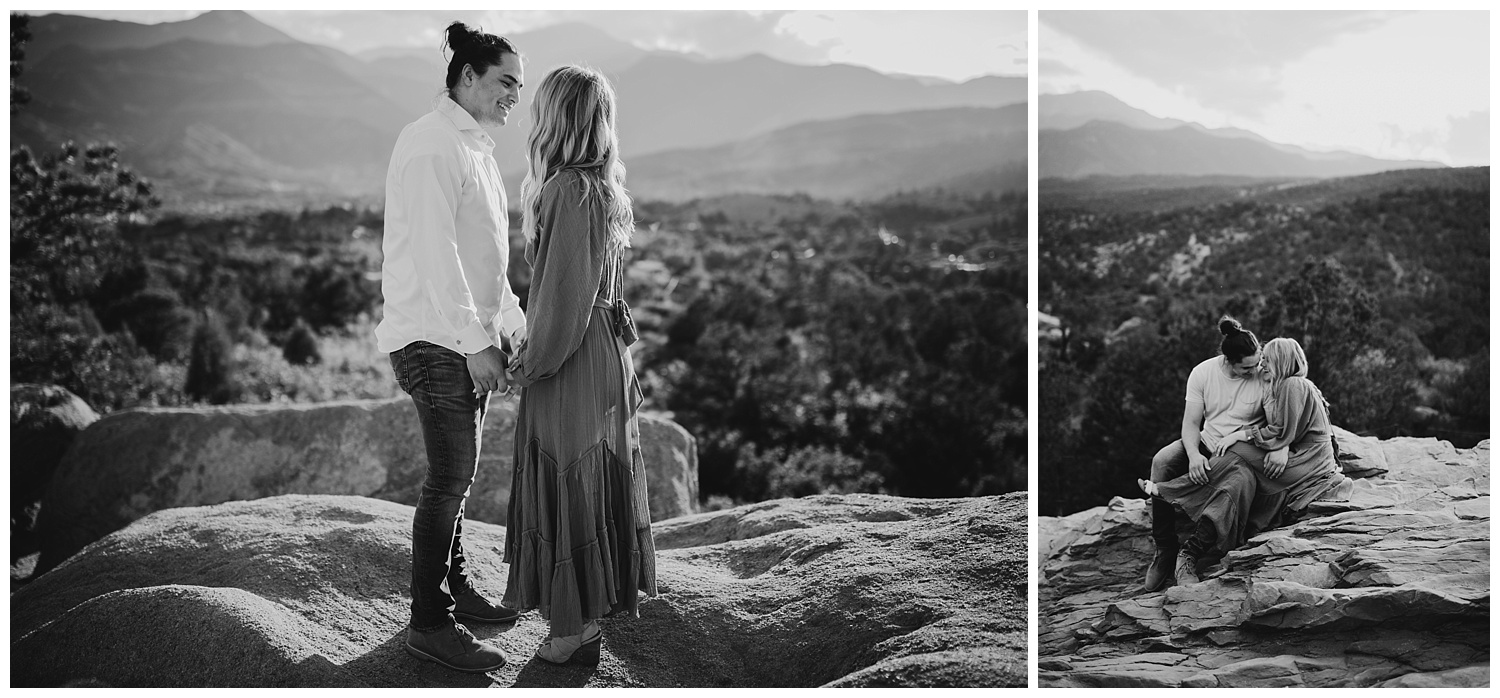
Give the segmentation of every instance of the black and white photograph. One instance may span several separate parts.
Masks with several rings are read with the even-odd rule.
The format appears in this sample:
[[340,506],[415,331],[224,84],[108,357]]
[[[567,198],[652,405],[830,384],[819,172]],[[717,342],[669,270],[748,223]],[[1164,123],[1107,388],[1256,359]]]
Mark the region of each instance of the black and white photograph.
[[1062,12],[1038,12],[1037,440],[1038,683],[1042,687],[1474,687],[1490,683],[1489,204],[1489,12]]
[[[1026,687],[1029,669],[1028,297],[1028,11],[40,10],[10,12],[10,686],[15,687]],[[1439,441],[1480,431],[1485,351],[1484,167],[1461,169],[1443,131],[1412,131],[1393,180],[1319,179],[1320,204],[1298,198],[1310,173],[1219,173],[1257,192],[1193,244],[1258,234],[1270,216],[1318,221],[1341,236],[1316,245],[1317,265],[1299,273],[1301,224],[1279,224],[1254,262],[1234,266],[1248,296],[1147,290],[1175,282],[1110,276],[1047,295],[1076,410],[1088,406],[1089,366],[1109,364],[1102,327],[1127,314],[1190,328],[1215,303],[1265,334],[1325,315],[1267,314],[1283,286],[1335,304],[1342,335],[1298,335],[1336,409],[1344,453],[1394,460],[1389,429],[1425,436],[1398,453],[1426,454],[1422,467],[1475,473],[1473,442],[1438,452]],[[1401,510],[1404,530],[1442,531],[1445,556],[1362,560],[1367,583],[1403,590],[1409,567],[1453,566],[1411,596],[1429,627],[1371,642],[1431,641],[1421,671],[1459,670],[1488,659],[1470,635],[1486,622],[1462,561],[1483,562],[1486,478],[1401,479],[1410,462],[1364,462],[1400,486],[1355,490]],[[1237,141],[1315,163],[1316,176],[1363,174],[1392,159],[1303,156],[1247,133]],[[1111,199],[1068,176],[1063,187],[1080,207]],[[1186,363],[1163,368],[1160,400],[1179,390]],[[1177,190],[1207,200],[1229,184],[1221,179]],[[1317,502],[1320,516],[1367,508]],[[1184,279],[1205,267],[1189,246]],[[1176,357],[1209,350],[1185,339]],[[1139,311],[1122,297],[1155,294]]]

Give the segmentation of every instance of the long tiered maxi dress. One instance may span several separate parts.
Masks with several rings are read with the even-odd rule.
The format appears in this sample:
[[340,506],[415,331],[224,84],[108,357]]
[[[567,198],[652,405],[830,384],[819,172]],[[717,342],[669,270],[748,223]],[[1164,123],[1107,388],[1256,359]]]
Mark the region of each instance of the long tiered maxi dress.
[[527,311],[528,337],[517,350],[516,384],[522,386],[515,443],[515,458],[509,506],[505,558],[510,567],[504,605],[521,610],[538,609],[556,637],[580,634],[588,621],[622,612],[637,616],[638,592],[656,595],[653,541],[636,412],[642,398],[629,350],[617,331],[621,252],[608,250],[603,208],[596,200],[585,201],[582,177],[567,169],[547,183],[540,192],[536,238],[527,244],[526,259],[533,268]]

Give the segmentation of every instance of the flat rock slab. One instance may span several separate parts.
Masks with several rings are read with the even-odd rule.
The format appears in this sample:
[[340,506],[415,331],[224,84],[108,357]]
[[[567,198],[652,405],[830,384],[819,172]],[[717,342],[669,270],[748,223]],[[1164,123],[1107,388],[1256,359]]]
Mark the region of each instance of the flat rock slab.
[[[402,648],[408,612],[411,507],[370,498],[326,495],[294,495],[156,512],[102,539],[11,596],[11,682],[17,686],[55,686],[77,681],[119,686],[918,686],[1024,686],[1026,681],[1026,498],[1018,495],[926,501],[876,495],[831,495],[767,502],[657,524],[659,597],[643,599],[639,619],[605,619],[602,662],[596,667],[554,667],[530,656],[547,634],[546,622],[531,611],[510,625],[470,625],[476,635],[502,646],[512,662],[489,675],[466,675],[412,658]],[[475,521],[465,528],[475,584],[497,598],[504,590],[503,527]]]
[[1487,686],[1489,654],[1489,441],[1464,451],[1432,439],[1379,440],[1340,432],[1340,446],[1377,476],[1359,480],[1348,502],[1320,502],[1297,524],[1263,533],[1225,556],[1201,583],[1146,594],[1140,584],[1152,554],[1149,510],[1144,499],[1115,498],[1110,504],[1059,518],[1040,518],[1039,677],[1041,686],[1259,687],[1288,686]]

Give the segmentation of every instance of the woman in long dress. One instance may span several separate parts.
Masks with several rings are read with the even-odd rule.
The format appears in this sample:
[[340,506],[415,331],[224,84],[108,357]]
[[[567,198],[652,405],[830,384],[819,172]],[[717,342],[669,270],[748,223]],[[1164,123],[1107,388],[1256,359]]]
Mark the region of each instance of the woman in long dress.
[[1307,379],[1307,361],[1303,349],[1294,338],[1276,338],[1267,343],[1263,353],[1263,369],[1271,384],[1265,404],[1267,423],[1263,428],[1235,431],[1219,444],[1222,451],[1243,440],[1267,451],[1289,446],[1289,455],[1283,467],[1268,463],[1263,469],[1252,468],[1257,480],[1256,497],[1245,526],[1247,539],[1265,530],[1295,521],[1314,500],[1347,498],[1353,484],[1342,473],[1336,461],[1326,401],[1318,387]]
[[655,595],[654,551],[636,414],[641,396],[628,346],[636,334],[621,296],[623,255],[635,227],[617,146],[614,92],[605,78],[594,70],[565,65],[544,77],[532,105],[533,127],[528,139],[528,173],[522,187],[523,234],[527,240],[525,258],[533,269],[527,309],[529,336],[517,349],[508,375],[522,389],[516,430],[514,472],[509,507],[505,559],[510,566],[504,605],[521,610],[537,609],[550,623],[550,636],[535,653],[547,662],[597,661],[602,637],[597,619],[618,613],[637,615],[638,592]]

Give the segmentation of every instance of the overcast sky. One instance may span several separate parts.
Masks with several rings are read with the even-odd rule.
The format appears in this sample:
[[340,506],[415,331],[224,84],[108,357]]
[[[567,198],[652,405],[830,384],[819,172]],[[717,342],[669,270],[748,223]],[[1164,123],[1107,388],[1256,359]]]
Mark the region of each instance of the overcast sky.
[[1483,12],[1074,12],[1040,11],[1038,89],[1043,94],[1099,89],[1154,115],[1194,121],[1210,127],[1233,126],[1248,129],[1275,141],[1321,150],[1342,149],[1383,158],[1436,160],[1452,165],[1487,165],[1489,116],[1489,18]]
[[[527,31],[566,21],[582,21],[597,26],[618,39],[646,48],[693,52],[713,58],[731,58],[757,52],[799,64],[847,63],[869,67],[882,72],[939,77],[960,81],[983,75],[1026,75],[1027,12],[1023,11],[612,11],[313,11],[249,10],[253,16],[300,40],[333,46],[352,53],[384,46],[436,47],[440,42],[439,31],[451,20],[460,19],[495,33]],[[69,12],[146,23],[183,20],[196,15],[198,11],[105,11]]]

